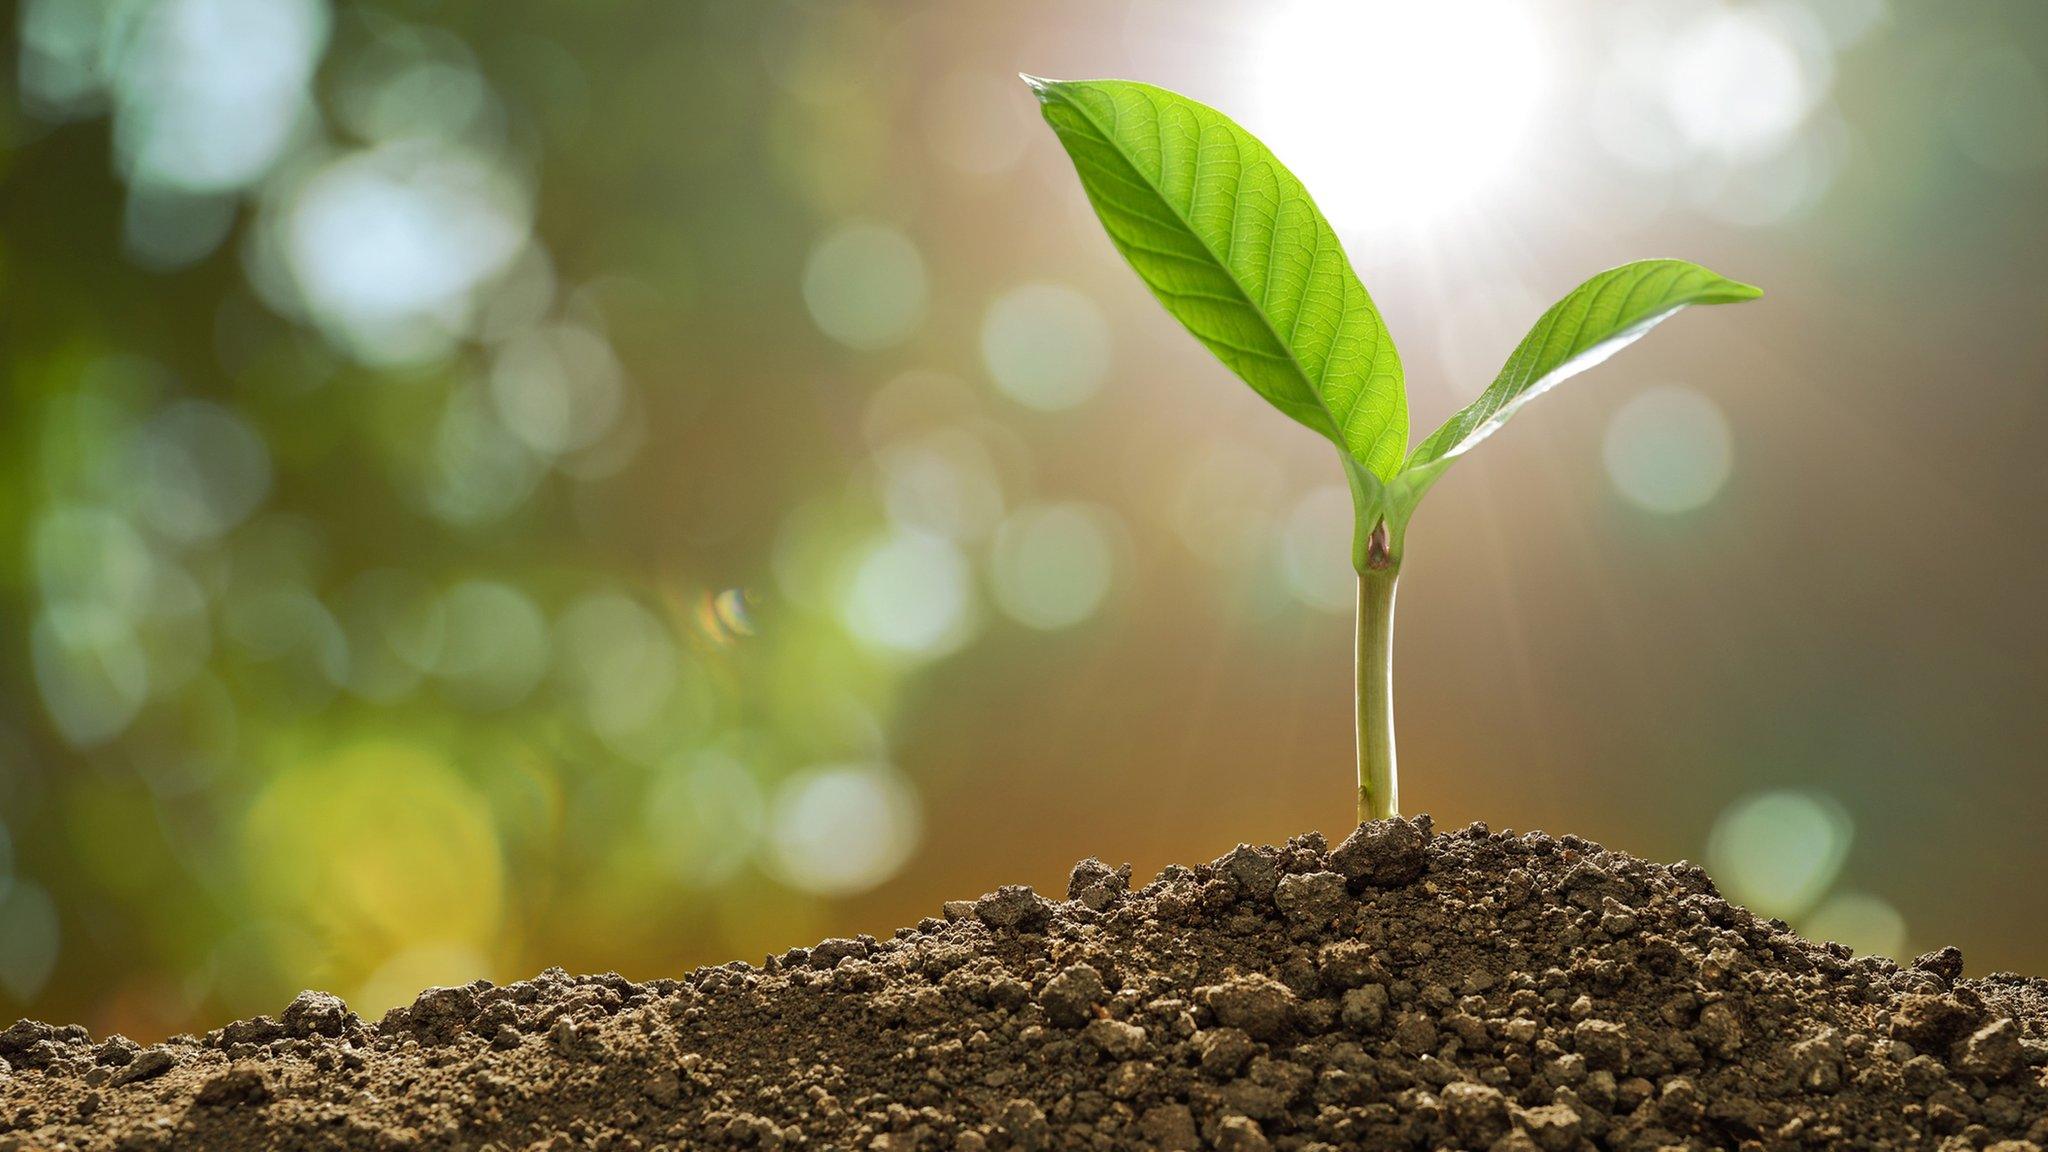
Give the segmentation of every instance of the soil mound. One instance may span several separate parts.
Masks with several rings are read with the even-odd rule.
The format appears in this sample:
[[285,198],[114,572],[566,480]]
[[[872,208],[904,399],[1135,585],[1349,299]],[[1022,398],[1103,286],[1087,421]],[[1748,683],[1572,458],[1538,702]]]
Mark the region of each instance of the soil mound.
[[1906,966],[1808,942],[1721,899],[1699,868],[1652,864],[1579,839],[1468,828],[1438,837],[1426,818],[1367,823],[1334,849],[1313,833],[1276,848],[1243,847],[1200,868],[1170,867],[1141,891],[1128,891],[1129,869],[1083,861],[1063,902],[1015,886],[957,904],[884,942],[862,937],[644,983],[550,972],[526,983],[431,989],[372,1025],[330,995],[305,992],[282,1012],[150,1048],[24,1020],[0,1034],[0,1149],[826,1149],[951,1152],[1212,1148],[1232,1152],[1458,1148],[1474,1150],[1900,1148],[2032,1152],[2048,1139],[2048,982],[2005,975],[1966,980],[1952,948]]

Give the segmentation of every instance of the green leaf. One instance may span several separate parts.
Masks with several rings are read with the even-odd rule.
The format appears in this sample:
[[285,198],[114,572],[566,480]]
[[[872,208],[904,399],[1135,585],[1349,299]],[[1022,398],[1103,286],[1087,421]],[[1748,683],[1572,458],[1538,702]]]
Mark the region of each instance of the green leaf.
[[1492,434],[1523,405],[1564,380],[1604,361],[1666,318],[1689,305],[1739,302],[1758,298],[1761,289],[1725,278],[1699,265],[1680,260],[1656,259],[1625,264],[1592,277],[1546,311],[1512,354],[1498,377],[1476,400],[1453,416],[1419,445],[1391,486],[1390,503],[1403,524],[1427,489],[1455,459]]
[[1330,226],[1299,181],[1252,135],[1214,109],[1157,87],[1126,81],[1057,82],[1027,77],[1112,241],[1171,314],[1251,387],[1281,411],[1336,443],[1350,462],[1373,474],[1372,492],[1399,467],[1407,447],[1407,410],[1401,365],[1392,340]]

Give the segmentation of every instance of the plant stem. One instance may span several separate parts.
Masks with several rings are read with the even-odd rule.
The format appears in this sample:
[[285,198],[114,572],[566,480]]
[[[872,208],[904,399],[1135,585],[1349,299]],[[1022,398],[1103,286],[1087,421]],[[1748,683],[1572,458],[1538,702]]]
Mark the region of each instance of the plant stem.
[[1358,771],[1357,814],[1360,822],[1399,815],[1392,689],[1392,655],[1394,614],[1399,565],[1385,550],[1385,526],[1375,529],[1366,567],[1359,573],[1356,630],[1357,751]]

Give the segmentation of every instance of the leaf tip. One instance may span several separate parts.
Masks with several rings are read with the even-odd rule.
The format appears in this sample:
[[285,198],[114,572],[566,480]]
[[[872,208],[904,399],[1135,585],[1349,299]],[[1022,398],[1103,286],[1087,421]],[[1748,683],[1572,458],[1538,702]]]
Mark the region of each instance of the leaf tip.
[[1764,294],[1763,289],[1757,286],[1739,281],[1726,280],[1726,292],[1730,300],[1734,302],[1740,302],[1761,298]]
[[1032,91],[1037,98],[1042,102],[1050,100],[1053,95],[1053,90],[1059,82],[1048,78],[1033,75],[1028,73],[1021,72],[1017,75]]

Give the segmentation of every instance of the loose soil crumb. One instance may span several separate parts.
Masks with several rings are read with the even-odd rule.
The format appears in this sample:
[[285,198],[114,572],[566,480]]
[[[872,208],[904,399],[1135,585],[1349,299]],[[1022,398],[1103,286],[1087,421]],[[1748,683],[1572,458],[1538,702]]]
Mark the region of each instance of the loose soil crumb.
[[1063,902],[1009,886],[881,941],[863,936],[647,983],[550,971],[526,983],[438,988],[368,1024],[333,996],[307,991],[281,1012],[151,1048],[24,1020],[0,1033],[0,1152],[39,1149],[868,1150],[872,1152],[982,1152],[1119,1149],[1321,1152],[1337,1149],[1582,1150],[1888,1148],[2037,1152],[2048,1139],[2048,982],[2003,974],[1963,980],[1961,955],[1949,948],[1905,966],[1809,942],[1722,899],[1698,867],[1656,865],[1573,838],[1468,829],[1436,837],[1426,817],[1365,824],[1333,850],[1315,833],[1276,848],[1244,846],[1200,868],[1170,867],[1141,891],[1129,891],[1129,869],[1082,861]]

